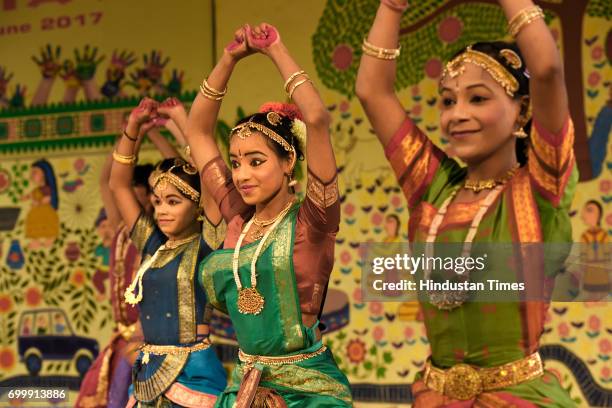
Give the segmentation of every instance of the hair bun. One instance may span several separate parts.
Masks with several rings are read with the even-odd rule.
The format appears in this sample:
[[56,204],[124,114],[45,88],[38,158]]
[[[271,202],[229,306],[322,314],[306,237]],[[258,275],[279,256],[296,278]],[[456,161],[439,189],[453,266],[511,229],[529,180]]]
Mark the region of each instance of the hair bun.
[[273,111],[279,114],[292,120],[297,119],[302,120],[302,115],[298,107],[294,104],[285,103],[277,102],[268,102],[261,105],[258,112],[263,113]]

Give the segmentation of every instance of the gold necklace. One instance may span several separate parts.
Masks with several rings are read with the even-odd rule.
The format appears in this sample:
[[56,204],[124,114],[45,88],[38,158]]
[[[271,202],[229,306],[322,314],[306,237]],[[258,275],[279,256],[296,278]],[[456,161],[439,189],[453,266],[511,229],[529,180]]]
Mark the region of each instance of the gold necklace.
[[264,244],[271,233],[280,223],[288,212],[293,204],[293,200],[291,200],[280,213],[276,216],[273,224],[266,232],[257,247],[254,255],[251,261],[251,274],[250,278],[251,284],[251,288],[243,288],[240,280],[239,271],[239,256],[242,243],[244,239],[255,220],[255,216],[247,223],[240,235],[235,247],[232,262],[233,274],[238,293],[237,307],[239,312],[243,314],[250,314],[257,315],[263,310],[265,299],[256,289],[257,284],[256,263]]
[[[162,244],[152,256],[140,265],[136,275],[130,284],[125,290],[124,294],[125,302],[131,305],[137,305],[143,298],[143,286],[142,282],[144,275],[149,268],[164,250],[173,249],[186,243],[192,241],[200,235],[198,232],[188,237],[180,240],[169,240]],[[136,289],[138,290],[136,295]]]
[[269,220],[260,220],[256,214],[253,218],[253,223],[255,226],[255,228],[251,234],[253,240],[258,240],[262,238],[264,234],[263,229],[268,226],[275,223],[282,215],[283,217],[285,212],[290,208],[293,203],[293,200],[290,200],[286,206],[273,218]]
[[164,246],[164,249],[174,249],[184,244],[193,240],[201,234],[199,233],[195,233],[183,239],[177,240],[170,240],[172,239],[167,240]]
[[503,175],[499,178],[495,178],[482,180],[466,180],[464,184],[463,188],[474,191],[476,193],[477,193],[483,190],[495,188],[498,185],[503,184],[512,178],[516,172],[520,165],[517,163]]

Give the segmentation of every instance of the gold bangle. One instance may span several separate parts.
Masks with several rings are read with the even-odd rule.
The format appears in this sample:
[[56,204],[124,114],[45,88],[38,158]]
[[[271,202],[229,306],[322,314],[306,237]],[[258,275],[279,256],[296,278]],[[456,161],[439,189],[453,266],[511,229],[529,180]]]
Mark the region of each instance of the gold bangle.
[[370,43],[364,39],[364,41],[361,48],[370,51],[382,57],[391,57],[395,58],[400,55],[401,46],[395,49],[388,49],[376,46]]
[[225,95],[227,92],[227,85],[226,88],[222,91],[220,91],[212,87],[208,84],[207,79],[203,79],[203,86],[208,92],[210,94],[213,96],[221,97]]
[[312,82],[309,78],[305,78],[295,83],[291,88],[291,89],[288,94],[290,100],[291,99],[292,99],[293,94],[298,87],[303,84],[307,82]]
[[508,31],[512,37],[516,37],[519,32],[527,25],[540,18],[544,18],[544,14],[542,10],[539,6],[534,6],[532,7],[528,7],[520,11],[509,21],[508,26]]
[[216,101],[220,101],[223,99],[223,95],[219,96],[210,94],[201,84],[200,87],[200,91],[202,95],[203,96],[208,99],[211,100]]
[[289,86],[294,79],[303,74],[305,74],[305,72],[304,70],[300,70],[290,75],[285,82],[284,85],[285,92],[288,92],[289,90]]
[[134,155],[122,155],[115,151],[113,151],[112,156],[113,156],[113,160],[121,164],[132,165],[136,163],[137,159],[138,158]]
[[392,60],[397,58],[400,54],[401,46],[397,48],[393,49],[388,49],[376,46],[368,42],[365,38],[362,45],[362,51],[367,55],[377,58],[387,60]]

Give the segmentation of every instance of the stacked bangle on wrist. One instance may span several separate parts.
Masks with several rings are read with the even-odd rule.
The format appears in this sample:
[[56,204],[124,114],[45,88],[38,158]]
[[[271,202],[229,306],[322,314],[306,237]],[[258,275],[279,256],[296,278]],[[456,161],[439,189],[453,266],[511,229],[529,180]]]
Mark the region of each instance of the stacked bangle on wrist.
[[544,18],[544,14],[542,10],[539,6],[532,6],[521,10],[509,21],[508,26],[508,30],[511,36],[515,38],[522,29],[537,19]]
[[113,151],[113,160],[121,164],[132,165],[134,165],[137,161],[137,157],[134,155],[122,155],[117,152],[118,151]]
[[200,91],[203,96],[207,99],[217,101],[221,101],[227,92],[227,87],[222,91],[217,90],[209,85],[206,79],[204,79],[202,85],[200,85]]
[[[288,95],[291,100],[293,95],[293,94],[298,87],[303,84],[307,82],[312,82],[307,74],[302,69],[290,75],[284,84],[284,88]],[[296,80],[300,77],[304,77],[301,80]]]
[[380,59],[387,60],[393,60],[397,58],[400,54],[401,46],[397,48],[391,49],[384,48],[376,46],[368,42],[367,39],[363,39],[362,50],[364,54]]

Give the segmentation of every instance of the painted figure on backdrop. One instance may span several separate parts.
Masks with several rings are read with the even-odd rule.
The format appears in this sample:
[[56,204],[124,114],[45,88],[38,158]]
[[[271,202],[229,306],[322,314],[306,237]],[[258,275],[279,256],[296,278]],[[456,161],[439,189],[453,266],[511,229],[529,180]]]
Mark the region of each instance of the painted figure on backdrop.
[[[201,182],[211,192],[228,224],[224,248],[214,252],[202,262],[198,278],[213,306],[230,315],[239,345],[239,360],[232,374],[232,382],[217,401],[219,407],[352,406],[352,395],[347,379],[337,366],[330,351],[322,343],[318,326],[334,258],[334,245],[340,217],[336,165],[329,134],[330,119],[321,98],[307,75],[292,58],[274,27],[262,24],[256,27],[244,26],[236,31],[234,41],[227,46],[222,57],[204,82],[189,114],[187,137],[193,159],[200,172]],[[268,56],[282,75],[289,98],[298,106],[275,103],[264,105],[258,112],[240,120],[230,133],[229,157],[232,169],[227,167],[215,142],[215,125],[227,83],[236,64],[255,51]],[[308,180],[304,201],[298,201],[294,193],[294,167],[303,156],[318,158],[308,161]]]
[[[132,368],[133,390],[127,407],[189,406],[212,407],[226,384],[226,374],[209,340],[210,309],[205,292],[198,287],[195,275],[199,262],[222,242],[220,238],[221,215],[212,198],[201,188],[197,170],[182,158],[168,158],[158,164],[148,180],[152,191],[153,216],[145,213],[132,186],[133,170],[140,141],[145,133],[156,125],[157,119],[168,110],[175,112],[183,107],[175,100],[168,100],[163,105],[146,97],[130,114],[125,130],[114,151],[109,185],[123,221],[131,232],[130,238],[141,254],[143,261],[125,292],[125,300],[128,304],[139,307],[139,319],[145,341]],[[186,112],[181,113],[183,120],[175,122],[182,131]]]
[[385,218],[384,228],[386,236],[382,242],[388,243],[397,242],[401,242],[401,234],[400,236],[401,228],[401,223],[399,217],[395,214],[388,214]]
[[[363,54],[356,84],[356,92],[395,172],[408,202],[410,212],[409,237],[411,242],[462,243],[461,257],[469,255],[473,243],[568,243],[573,240],[568,212],[578,178],[573,151],[574,132],[569,113],[562,64],[555,42],[543,19],[543,11],[530,0],[499,0],[517,44],[501,42],[477,43],[460,50],[447,64],[439,84],[441,128],[450,145],[452,154],[468,165],[463,167],[432,143],[407,115],[394,90],[400,26],[403,11],[410,6],[403,0],[381,0],[373,25],[363,44]],[[516,256],[512,279],[526,279],[539,296],[528,303],[518,296],[512,301],[494,303],[469,301],[475,294],[465,290],[424,292],[421,306],[432,353],[424,370],[411,387],[415,407],[571,407],[575,404],[553,374],[546,371],[537,351],[548,306],[547,292],[536,285],[556,276],[561,265],[557,261],[544,264],[540,246],[522,246]],[[509,268],[504,259],[497,262],[489,257],[487,273],[501,273]],[[468,272],[462,275],[451,273],[451,278],[468,284],[481,277]],[[423,279],[438,279],[441,272],[425,269]],[[518,373],[509,378],[505,372]]]
[[[142,331],[139,326],[137,308],[125,303],[124,293],[140,264],[139,250],[130,238],[130,230],[122,221],[115,201],[109,187],[110,174],[112,163],[112,154],[108,155],[100,174],[100,189],[104,207],[104,216],[97,228],[104,244],[109,246],[110,298],[115,326],[110,342],[99,355],[85,376],[81,386],[77,407],[124,407],[129,399],[128,389],[131,383],[131,369],[138,353],[138,348],[142,342]],[[152,215],[151,191],[148,179],[155,166],[146,164],[135,166],[132,188],[145,214]],[[165,159],[179,156],[177,152],[158,130],[159,126],[163,126],[170,130],[181,145],[185,143],[178,128],[169,119],[156,124],[146,135]]]
[[589,200],[584,205],[581,212],[581,218],[588,228],[582,233],[580,241],[582,245],[581,257],[585,266],[582,277],[582,290],[586,293],[589,300],[599,300],[608,295],[610,288],[610,279],[607,265],[610,265],[611,256],[610,249],[610,240],[607,231],[601,227],[601,221],[603,217],[603,206],[596,200]]
[[29,248],[34,249],[39,249],[42,247],[50,247],[59,234],[59,219],[57,211],[59,203],[56,179],[52,165],[46,159],[40,159],[31,165],[30,181],[34,187],[29,193],[22,196],[22,200],[31,200],[31,206],[25,221],[25,236],[30,240],[29,244]]

